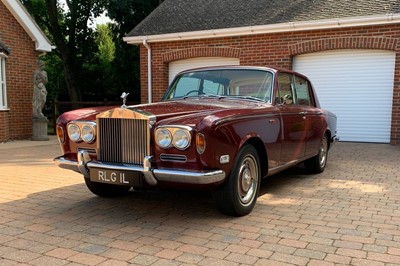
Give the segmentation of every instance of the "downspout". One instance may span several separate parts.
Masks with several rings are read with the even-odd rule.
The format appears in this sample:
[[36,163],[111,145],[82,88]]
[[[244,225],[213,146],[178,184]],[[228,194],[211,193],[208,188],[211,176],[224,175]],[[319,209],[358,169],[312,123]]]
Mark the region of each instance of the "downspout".
[[152,74],[151,67],[152,69],[151,60],[151,48],[149,44],[148,44],[146,39],[143,40],[143,45],[147,48],[148,52],[148,103],[151,103],[152,101]]

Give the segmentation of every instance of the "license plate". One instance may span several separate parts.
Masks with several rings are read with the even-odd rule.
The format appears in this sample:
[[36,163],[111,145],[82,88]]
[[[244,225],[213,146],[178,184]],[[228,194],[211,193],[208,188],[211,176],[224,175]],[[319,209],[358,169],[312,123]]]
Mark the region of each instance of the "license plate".
[[133,186],[135,179],[139,178],[139,173],[131,171],[121,171],[105,169],[92,168],[91,170],[90,168],[90,180],[94,182],[96,182],[112,184],[120,185]]

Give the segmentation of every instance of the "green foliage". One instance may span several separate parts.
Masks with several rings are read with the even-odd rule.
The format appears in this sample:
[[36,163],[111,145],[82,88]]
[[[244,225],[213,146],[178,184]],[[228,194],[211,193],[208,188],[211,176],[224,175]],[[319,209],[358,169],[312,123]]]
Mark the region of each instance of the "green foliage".
[[140,47],[126,44],[122,38],[127,34],[149,14],[157,7],[160,1],[158,0],[127,0],[123,1],[117,0],[109,0],[106,8],[109,17],[116,22],[112,26],[113,35],[116,48],[116,56],[112,66],[115,70],[117,85],[120,91],[125,91],[130,92],[130,98],[132,95],[131,101],[140,102],[140,67],[139,48]]
[[[48,89],[50,99],[80,101],[78,100],[94,101],[107,99],[111,101],[119,100],[119,95],[124,91],[130,92],[134,97],[130,100],[140,102],[140,75],[139,48],[125,43],[122,38],[143,19],[159,4],[159,0],[65,0],[62,5],[61,0],[20,0],[31,14],[52,43],[56,46],[55,50],[44,57],[49,78]],[[106,25],[98,25],[96,29],[92,26],[95,18],[101,15],[105,10],[114,23]]]
[[101,25],[97,25],[96,31],[97,30],[96,42],[98,46],[99,51],[98,54],[99,59],[102,65],[108,65],[114,60],[115,56],[115,45],[112,39],[112,34],[111,29],[108,25],[104,24],[99,24]]

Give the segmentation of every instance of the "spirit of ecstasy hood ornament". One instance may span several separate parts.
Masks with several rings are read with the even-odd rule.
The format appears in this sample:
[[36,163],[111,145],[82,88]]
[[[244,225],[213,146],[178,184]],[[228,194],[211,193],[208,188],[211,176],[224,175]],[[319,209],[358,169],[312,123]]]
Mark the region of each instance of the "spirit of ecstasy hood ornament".
[[126,104],[126,99],[129,94],[130,93],[127,93],[123,92],[121,96],[119,97],[123,99],[123,106],[122,104],[121,108],[126,108],[127,107]]

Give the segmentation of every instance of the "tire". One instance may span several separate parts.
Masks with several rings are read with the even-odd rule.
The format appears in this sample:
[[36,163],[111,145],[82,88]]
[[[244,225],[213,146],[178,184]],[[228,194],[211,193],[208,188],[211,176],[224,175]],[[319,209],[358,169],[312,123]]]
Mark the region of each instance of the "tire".
[[222,188],[214,192],[214,199],[218,209],[225,214],[233,216],[243,216],[249,214],[252,210],[256,202],[260,186],[261,178],[261,172],[259,158],[257,151],[252,145],[246,145],[240,150],[232,170],[228,178]]
[[305,161],[305,166],[307,170],[311,173],[321,173],[323,172],[325,168],[327,163],[329,147],[327,134],[326,136],[325,134],[322,139],[318,154],[315,156]]
[[87,188],[94,194],[101,197],[113,197],[122,196],[127,194],[131,187],[118,185],[108,184],[103,183],[93,182],[88,178],[84,178]]

